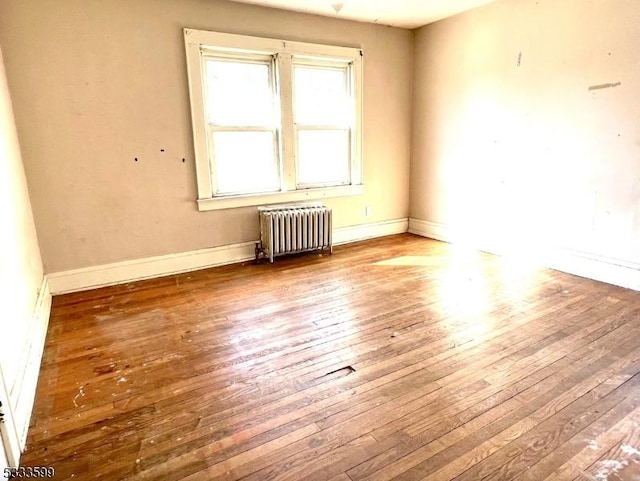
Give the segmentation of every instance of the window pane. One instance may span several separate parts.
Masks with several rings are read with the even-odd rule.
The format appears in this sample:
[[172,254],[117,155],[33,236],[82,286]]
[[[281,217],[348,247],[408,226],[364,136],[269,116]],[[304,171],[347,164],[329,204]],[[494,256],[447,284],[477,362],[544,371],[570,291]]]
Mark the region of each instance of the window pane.
[[274,154],[274,134],[270,132],[243,132],[213,132],[213,151],[216,175],[217,193],[245,193],[275,191],[280,190],[278,169]]
[[350,103],[347,88],[347,69],[310,67],[304,66],[294,66],[294,102],[295,122],[304,125],[347,125],[349,120],[348,112]]
[[324,184],[335,185],[346,184],[350,183],[349,154],[349,138],[347,130],[299,130],[298,135],[298,185],[315,185]]
[[272,126],[274,122],[273,113],[273,95],[270,83],[270,64],[234,61],[206,60],[207,84],[207,116],[208,122],[225,126]]

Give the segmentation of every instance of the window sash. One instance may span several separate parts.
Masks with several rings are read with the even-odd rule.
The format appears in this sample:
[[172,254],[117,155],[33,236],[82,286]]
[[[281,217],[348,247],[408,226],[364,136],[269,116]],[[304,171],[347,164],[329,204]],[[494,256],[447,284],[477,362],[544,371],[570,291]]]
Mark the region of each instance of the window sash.
[[[209,116],[207,110],[210,105],[209,98],[210,94],[209,89],[206,83],[208,72],[206,66],[207,61],[216,61],[232,63],[263,65],[268,67],[268,85],[270,93],[270,101],[272,104],[272,118],[270,124],[260,124],[248,125],[245,127],[276,127],[280,122],[280,113],[278,107],[277,97],[279,97],[278,84],[276,77],[277,73],[275,55],[256,54],[236,52],[238,53],[221,52],[214,54],[206,49],[201,49],[201,73],[203,89],[203,99],[205,119],[208,123]],[[213,124],[219,127],[224,127],[226,124]]]
[[[338,124],[330,123],[324,125],[333,126],[339,125],[344,127],[355,128],[358,116],[355,108],[357,104],[357,99],[354,94],[355,88],[355,76],[353,66],[353,62],[349,62],[332,60],[314,59],[306,57],[299,58],[294,56],[291,61],[292,91],[292,104],[291,108],[295,110],[295,100],[297,95],[295,83],[293,81],[295,67],[299,66],[309,69],[316,69],[322,71],[332,70],[344,73],[344,85],[345,101],[347,102],[346,117],[344,123]],[[307,123],[298,121],[294,116],[294,125],[314,125]]]
[[[296,66],[324,71],[329,70],[344,72],[344,86],[345,100],[348,104],[346,108],[347,116],[341,123],[316,125],[298,122],[294,122],[295,161],[296,165],[296,188],[301,189],[345,185],[350,185],[354,183],[354,165],[357,153],[354,148],[354,132],[356,125],[357,114],[356,107],[357,102],[354,93],[354,86],[355,78],[353,67],[353,61],[319,59],[312,57],[293,57],[292,62],[292,75]],[[342,182],[328,181],[305,182],[300,178],[301,162],[298,141],[300,131],[323,131],[345,131],[347,140],[347,166],[348,179]],[[292,92],[294,100],[291,104],[295,104],[296,89],[294,83]]]
[[[281,172],[281,160],[279,145],[279,111],[276,100],[279,95],[277,88],[275,62],[275,56],[262,54],[234,52],[217,52],[202,48],[201,53],[203,71],[203,99],[205,107],[205,119],[212,117],[207,111],[210,105],[209,100],[210,90],[206,82],[208,73],[206,67],[207,61],[217,61],[238,64],[249,64],[264,65],[268,67],[268,84],[272,109],[271,122],[267,124],[241,125],[228,125],[211,122],[207,122],[207,146],[210,175],[210,182],[213,197],[252,194],[269,193],[281,190],[282,177]],[[274,164],[271,168],[279,181],[276,189],[266,185],[260,188],[250,188],[239,190],[228,190],[220,188],[219,169],[216,161],[215,150],[215,132],[271,132],[273,139],[272,152]]]
[[[295,125],[295,137],[296,177],[296,189],[308,189],[322,187],[352,185],[353,157],[352,140],[352,129],[348,127],[323,125],[321,126],[306,126]],[[348,175],[346,181],[323,181],[319,180],[311,182],[303,182],[301,174],[302,162],[299,147],[299,132],[343,132],[346,134],[347,150],[347,171]]]

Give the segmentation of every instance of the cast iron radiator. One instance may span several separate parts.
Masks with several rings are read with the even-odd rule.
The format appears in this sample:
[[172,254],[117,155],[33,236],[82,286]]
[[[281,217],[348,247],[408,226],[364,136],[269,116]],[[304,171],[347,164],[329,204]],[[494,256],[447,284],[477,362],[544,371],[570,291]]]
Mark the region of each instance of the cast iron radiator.
[[273,263],[275,257],[286,254],[328,249],[332,254],[332,209],[319,203],[303,203],[260,207],[258,208],[260,228],[260,241],[256,243],[256,260],[263,256]]

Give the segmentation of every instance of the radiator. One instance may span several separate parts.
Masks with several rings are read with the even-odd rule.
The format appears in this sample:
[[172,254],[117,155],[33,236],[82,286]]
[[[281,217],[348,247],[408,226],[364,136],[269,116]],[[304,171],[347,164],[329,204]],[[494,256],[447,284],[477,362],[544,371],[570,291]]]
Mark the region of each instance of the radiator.
[[262,256],[268,258],[272,264],[275,257],[286,254],[328,249],[332,254],[332,210],[320,203],[305,203],[271,206],[258,208],[260,228],[260,240],[256,246],[256,261]]

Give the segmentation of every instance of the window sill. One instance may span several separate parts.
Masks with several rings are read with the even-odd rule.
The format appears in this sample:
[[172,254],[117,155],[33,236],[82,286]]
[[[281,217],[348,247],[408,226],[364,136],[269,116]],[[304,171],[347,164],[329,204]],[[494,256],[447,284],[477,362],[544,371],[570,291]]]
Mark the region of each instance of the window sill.
[[287,202],[293,202],[319,200],[327,198],[353,196],[362,194],[363,190],[363,185],[350,185],[346,186],[321,188],[262,194],[257,194],[233,196],[215,198],[197,199],[198,211],[204,211],[228,209],[252,206],[257,206]]

